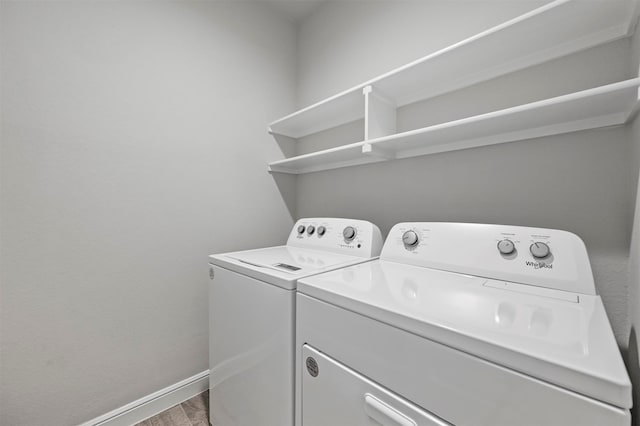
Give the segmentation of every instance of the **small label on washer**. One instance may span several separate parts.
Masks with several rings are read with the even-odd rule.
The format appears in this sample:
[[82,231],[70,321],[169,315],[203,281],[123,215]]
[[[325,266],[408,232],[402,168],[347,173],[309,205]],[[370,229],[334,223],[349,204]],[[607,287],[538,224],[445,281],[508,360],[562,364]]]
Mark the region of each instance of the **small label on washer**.
[[278,263],[273,266],[288,270],[293,271],[297,271],[301,269],[301,268],[286,264],[282,263]]
[[316,360],[312,357],[307,357],[306,360],[306,364],[307,370],[312,377],[317,377],[319,372],[318,364],[317,364]]

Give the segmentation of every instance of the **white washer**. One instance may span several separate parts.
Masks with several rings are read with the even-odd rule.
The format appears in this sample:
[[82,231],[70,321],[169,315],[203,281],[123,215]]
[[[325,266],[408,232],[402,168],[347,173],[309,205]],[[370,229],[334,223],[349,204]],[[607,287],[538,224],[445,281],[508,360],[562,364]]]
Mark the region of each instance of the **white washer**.
[[295,296],[296,282],[300,278],[371,260],[379,255],[383,242],[378,227],[367,221],[332,218],[300,219],[291,231],[286,245],[210,256],[210,388],[211,424],[216,425],[279,426],[292,425],[294,421],[294,345]]
[[482,426],[519,425],[630,425],[631,385],[600,297],[596,293],[585,245],[576,235],[564,231],[510,226],[442,223],[403,223],[392,227],[379,260],[304,279],[298,283],[297,310],[296,424],[301,425],[441,425],[446,424]]

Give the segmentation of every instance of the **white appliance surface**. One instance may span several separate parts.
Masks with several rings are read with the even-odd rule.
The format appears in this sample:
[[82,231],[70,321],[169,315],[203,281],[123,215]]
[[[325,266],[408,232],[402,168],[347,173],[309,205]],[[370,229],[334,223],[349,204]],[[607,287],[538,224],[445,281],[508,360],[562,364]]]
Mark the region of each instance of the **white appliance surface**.
[[315,249],[309,249],[292,246],[279,246],[210,256],[211,263],[234,271],[243,273],[271,284],[290,289],[295,289],[296,281],[302,277],[334,269],[346,265],[351,265],[362,262],[365,258]]
[[422,409],[411,402],[387,390],[353,370],[343,365],[320,352],[308,346],[304,346],[302,350],[303,359],[313,358],[315,371],[323,373],[315,376],[308,374],[304,375],[302,386],[305,390],[305,397],[317,403],[306,405],[304,409],[306,421],[304,426],[349,425],[357,425],[364,424],[373,426],[386,425],[411,426],[448,426],[449,424]]
[[[296,360],[298,367],[296,371],[296,425],[334,424],[332,412],[352,410],[352,420],[364,409],[366,393],[373,393],[368,389],[354,389],[338,377],[324,377],[336,374],[333,368],[325,368],[319,360],[317,377],[312,377],[305,364],[311,363],[304,355],[304,348],[312,348],[375,383],[400,399],[410,401],[422,410],[456,426],[630,426],[630,410],[616,407],[565,389],[402,329],[303,294],[298,292],[296,296]],[[413,419],[412,412],[388,399],[384,402],[405,416]],[[370,426],[370,421],[354,422],[348,426]],[[350,401],[346,406],[342,401]]]
[[625,408],[631,407],[630,383],[600,298],[596,296],[571,294],[554,290],[535,288],[533,295],[526,286],[483,278],[382,261],[367,263],[312,277],[299,283],[298,288],[300,292],[411,332],[586,395]]
[[293,227],[286,245],[210,256],[210,273],[212,278],[209,295],[210,313],[210,422],[215,426],[293,425],[294,420],[294,350],[295,292],[297,279],[318,273],[369,261],[378,256],[382,245],[381,233],[376,226],[366,221],[332,218],[300,219]]
[[296,281],[302,277],[361,262],[378,257],[382,246],[382,238],[379,228],[370,222],[359,220],[331,218],[307,218],[298,220],[290,232],[286,245],[213,255],[209,256],[211,264],[217,265],[287,289],[295,289]]
[[[305,344],[338,357],[350,368],[362,373],[377,355],[372,355],[373,337],[358,338],[358,345],[367,347],[360,356],[349,342],[334,343],[322,336],[333,334],[336,342],[340,340],[332,323],[338,316],[334,309],[325,325],[313,312],[330,311],[326,304],[345,310],[345,316],[339,323],[352,325],[351,334],[380,337],[383,329],[373,323],[391,325],[389,340],[396,339],[394,333],[413,335],[506,368],[550,385],[523,384],[525,379],[515,381],[511,390],[527,389],[529,405],[567,398],[566,408],[559,410],[559,420],[572,421],[571,412],[579,409],[591,419],[627,424],[631,405],[631,385],[601,300],[596,294],[586,249],[578,237],[567,232],[543,229],[494,225],[440,223],[403,223],[392,227],[379,260],[302,279],[298,284],[298,362],[303,363],[300,352]],[[436,365],[435,350],[431,347],[423,353],[424,363],[419,365],[395,365],[394,354],[385,353],[388,365],[380,364],[368,372],[379,380],[395,380],[404,369],[430,368],[446,376],[446,369],[456,369],[454,356],[448,355],[451,365]],[[496,392],[491,381],[504,382],[497,373],[487,373],[490,380],[483,379],[486,396]],[[486,424],[510,423],[509,410],[504,410]],[[570,391],[550,399],[554,387]],[[414,401],[428,394],[424,389],[412,397]],[[436,413],[449,421],[446,408]],[[403,352],[420,351],[417,347],[403,347]],[[460,399],[466,391],[459,389],[454,392]],[[447,406],[448,402],[439,402],[435,406]],[[473,388],[471,376],[466,387]],[[434,372],[428,380],[436,381]],[[317,329],[333,327],[334,331]],[[302,366],[297,374],[305,374]]]
[[234,426],[258,424],[258,419],[267,419],[269,424],[288,424],[293,412],[293,374],[291,366],[293,362],[294,304],[295,292],[271,285],[236,272],[213,265],[214,274],[209,295],[210,318],[209,341],[210,372],[209,377],[210,395],[210,423],[215,426]]

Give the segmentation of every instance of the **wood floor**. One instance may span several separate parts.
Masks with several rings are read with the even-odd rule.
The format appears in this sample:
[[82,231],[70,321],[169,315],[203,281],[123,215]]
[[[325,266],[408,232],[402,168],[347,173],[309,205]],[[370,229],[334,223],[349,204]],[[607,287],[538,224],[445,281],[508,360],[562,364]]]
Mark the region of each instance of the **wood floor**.
[[158,414],[135,425],[136,426],[209,426],[209,394],[206,390],[205,392],[166,410]]

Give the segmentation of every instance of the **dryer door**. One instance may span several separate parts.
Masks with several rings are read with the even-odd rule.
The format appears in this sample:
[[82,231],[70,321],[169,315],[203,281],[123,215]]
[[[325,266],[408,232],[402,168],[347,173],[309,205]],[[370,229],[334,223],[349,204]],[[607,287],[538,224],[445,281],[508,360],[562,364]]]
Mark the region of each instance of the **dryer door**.
[[338,425],[361,426],[446,426],[450,424],[382,387],[351,369],[311,347],[304,344],[302,354],[302,415],[303,426],[334,426]]

